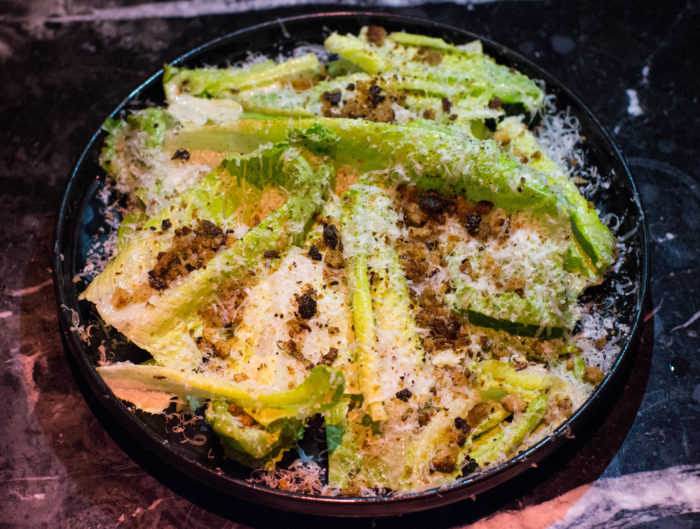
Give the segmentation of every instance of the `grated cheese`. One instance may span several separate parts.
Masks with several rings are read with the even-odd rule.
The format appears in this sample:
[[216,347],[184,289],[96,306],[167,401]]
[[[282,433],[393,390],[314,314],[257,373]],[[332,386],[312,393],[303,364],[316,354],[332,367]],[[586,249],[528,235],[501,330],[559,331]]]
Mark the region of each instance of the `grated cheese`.
[[[482,398],[467,368],[489,359],[526,367],[522,375],[540,374],[555,380],[552,396],[563,387],[575,410],[584,403],[594,388],[576,377],[557,356],[558,347],[574,346],[588,365],[609,371],[620,351],[620,342],[630,329],[615,322],[613,298],[582,306],[576,297],[588,280],[563,268],[563,258],[571,242],[571,233],[561,229],[555,218],[523,212],[512,214],[496,209],[482,218],[496,233],[486,241],[473,237],[452,217],[439,229],[439,248],[449,248],[431,275],[421,281],[401,283],[388,278],[382,298],[376,278],[372,279],[374,316],[378,370],[376,383],[387,417],[381,424],[381,435],[373,433],[370,426],[357,427],[367,409],[354,409],[347,415],[357,429],[347,432],[355,446],[363,446],[352,488],[363,496],[397,495],[443,485],[458,479],[455,473],[436,472],[437,458],[454,440],[455,419],[463,419]],[[174,319],[161,351],[153,356],[158,363],[234,380],[252,390],[286,390],[299,385],[332,348],[338,352],[331,365],[345,375],[345,393],[360,394],[352,318],[352,280],[345,270],[332,270],[309,256],[310,245],[322,238],[323,225],[317,218],[302,248],[294,247],[278,260],[261,263],[250,270],[256,278],[247,284],[245,301],[236,309],[241,318],[234,332],[215,329],[231,349],[229,357],[203,356],[196,343],[212,325],[200,313]],[[525,342],[464,323],[473,341],[461,348],[449,347],[426,354],[421,344],[431,336],[432,329],[418,327],[392,295],[407,286],[416,300],[427,290],[443,292],[442,303],[451,301],[458,281],[487,298],[511,291],[507,285],[512,278],[523,282],[522,293],[544,313],[538,335],[553,321],[581,322],[581,331],[556,343],[541,342],[546,359],[534,368]],[[130,323],[151,309],[153,297],[115,308],[110,293],[118,288],[133,292],[147,282],[158,253],[169,246],[172,234],[142,230],[129,235],[127,246],[104,268],[116,249],[116,231],[125,212],[115,202],[110,204],[111,187],[100,190],[108,230],[88,252],[88,264],[79,276],[94,281],[83,297],[94,302],[103,318],[140,345],[139,337],[129,335]],[[200,181],[219,162],[219,156],[193,152],[187,164],[160,148],[144,150],[144,134],[137,131],[119,145],[124,164],[114,188],[142,198],[148,217],[173,204],[173,198]],[[353,227],[340,233],[345,261],[367,254],[369,273],[381,277],[391,265],[386,256],[409,234],[402,212],[395,210],[396,190],[355,183],[353,187],[369,194],[372,199],[359,206]],[[567,170],[588,197],[607,187],[609,179],[586,161],[578,119],[568,110],[558,111],[553,96],[546,96],[537,138],[549,156]],[[504,112],[475,97],[452,102],[456,118],[449,128],[455,139],[445,142],[437,168],[447,182],[476,171],[472,153],[460,151],[460,138],[471,137],[470,121],[501,117]],[[287,491],[330,496],[344,492],[328,485],[328,470],[298,448],[300,457],[285,468],[256,469],[248,481]],[[301,91],[285,80],[239,94],[246,110],[271,104],[292,114],[321,115],[322,107],[318,91]],[[171,101],[170,110],[181,123],[196,127],[210,120],[221,123],[237,119],[242,107],[228,99],[222,115],[220,102],[181,95]],[[366,181],[389,183],[411,182],[409,176],[426,172],[418,157],[429,153],[429,145],[419,144],[404,165],[393,164],[364,177]],[[259,196],[252,192],[241,199],[242,205],[222,227],[240,239],[249,229]],[[393,103],[394,123],[408,123],[421,118],[428,104],[422,94],[410,93],[404,105]],[[416,49],[398,48],[388,38],[376,51],[393,62],[403,58],[409,75],[426,67],[415,59]],[[462,79],[441,70],[426,80],[424,89],[441,88],[450,96],[463,92]],[[155,413],[169,404],[171,396],[144,392],[117,395]],[[621,219],[609,213],[602,219],[616,235],[620,257],[613,271],[619,272],[635,230],[620,235]],[[316,297],[316,314],[302,322],[309,328],[294,334],[290,330],[299,319],[298,298],[312,289]],[[203,434],[187,435],[190,420],[173,413],[178,421],[171,431],[182,434],[182,442],[200,446],[207,441]],[[632,278],[616,276],[609,284],[619,296],[629,296],[639,287]],[[277,60],[313,53],[325,62],[331,55],[320,46],[303,44]],[[553,431],[560,423],[542,424],[518,449],[527,448]],[[271,59],[253,51],[235,66],[248,70]],[[221,273],[246,263],[242,256],[236,264],[216,258],[206,265]],[[342,199],[325,203],[324,213],[338,222]],[[328,87],[372,78],[365,73],[328,81]],[[289,193],[282,188],[274,197],[266,194],[271,212]],[[73,329],[89,341],[91,328],[82,329],[77,314],[72,313]],[[501,425],[506,440],[516,435],[514,423]],[[503,309],[496,317],[515,322],[519,315]],[[459,48],[480,55],[480,43],[470,43]],[[99,345],[100,363],[107,362],[105,343]],[[392,149],[388,138],[376,148],[385,153]],[[495,142],[486,142],[479,148],[497,150]],[[498,351],[485,343],[500,340]],[[389,492],[386,484],[398,484],[400,489]],[[182,277],[172,283],[173,289],[185,283]],[[464,458],[470,447],[468,442],[459,454]],[[526,178],[539,178],[535,172],[524,172]],[[400,391],[409,389],[410,397],[402,398]],[[468,260],[471,272],[460,270]],[[448,54],[443,59],[449,64],[455,58]],[[498,462],[513,454],[501,453]],[[518,183],[509,181],[513,192]],[[440,117],[448,112],[438,107]]]

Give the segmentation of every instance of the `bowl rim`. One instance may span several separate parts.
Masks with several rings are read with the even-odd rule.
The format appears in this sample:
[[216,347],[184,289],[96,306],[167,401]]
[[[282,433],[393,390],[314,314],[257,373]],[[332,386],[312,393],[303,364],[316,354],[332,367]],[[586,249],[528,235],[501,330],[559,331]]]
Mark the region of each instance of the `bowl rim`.
[[[306,23],[323,20],[331,24],[336,20],[360,17],[427,30],[441,31],[482,41],[488,51],[537,73],[539,78],[565,96],[597,129],[603,145],[622,170],[615,178],[627,180],[638,215],[637,225],[641,231],[640,282],[639,303],[629,337],[605,379],[571,417],[552,433],[525,451],[497,466],[480,473],[438,488],[395,496],[373,497],[316,496],[270,488],[215,470],[172,450],[156,433],[140,420],[111,392],[85,354],[83,343],[72,328],[70,308],[72,301],[64,284],[67,264],[61,252],[66,236],[67,219],[71,218],[70,203],[74,195],[84,198],[85,192],[75,183],[81,168],[103,134],[101,128],[93,134],[72,171],[61,201],[55,229],[53,265],[53,279],[58,308],[58,319],[67,354],[94,396],[116,422],[163,462],[193,479],[220,492],[267,506],[309,513],[312,504],[315,514],[335,516],[383,516],[434,508],[478,494],[503,483],[546,457],[560,446],[584,419],[584,415],[602,401],[619,378],[622,366],[630,361],[642,327],[645,302],[648,294],[649,272],[649,236],[646,218],[637,187],[625,159],[609,134],[597,118],[575,93],[536,64],[509,48],[468,30],[417,17],[370,11],[345,10],[315,13],[275,19],[231,32],[195,47],[168,63],[176,66],[243,37],[277,26],[285,33],[285,24]],[[162,67],[128,94],[107,117],[114,118],[137,96],[161,77],[164,71]]]

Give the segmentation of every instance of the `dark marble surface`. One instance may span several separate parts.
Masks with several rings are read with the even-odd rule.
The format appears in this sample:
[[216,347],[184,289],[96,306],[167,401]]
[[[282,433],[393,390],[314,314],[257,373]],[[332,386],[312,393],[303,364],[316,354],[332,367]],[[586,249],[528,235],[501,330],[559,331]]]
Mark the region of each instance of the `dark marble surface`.
[[413,0],[390,10],[451,23],[495,39],[532,59],[577,92],[612,134],[629,162],[645,203],[652,240],[651,298],[638,355],[617,401],[580,436],[537,468],[533,468],[508,485],[453,506],[394,519],[333,521],[282,513],[219,497],[152,461],[122,437],[118,446],[90,410],[67,364],[58,331],[50,270],[54,222],[62,191],[81,150],[115,104],[166,61],[223,33],[276,17],[321,10],[310,6],[250,11],[252,5],[271,9],[279,2],[160,2],[146,5],[138,0],[5,0],[0,3],[0,265],[0,397],[6,404],[0,418],[0,527],[325,527],[329,526],[448,527],[473,524],[477,527],[697,527],[700,523],[700,338],[700,288],[698,258],[700,215],[700,171],[697,164],[700,124],[698,98],[700,55],[696,47],[700,13],[698,2],[485,2],[423,5]]

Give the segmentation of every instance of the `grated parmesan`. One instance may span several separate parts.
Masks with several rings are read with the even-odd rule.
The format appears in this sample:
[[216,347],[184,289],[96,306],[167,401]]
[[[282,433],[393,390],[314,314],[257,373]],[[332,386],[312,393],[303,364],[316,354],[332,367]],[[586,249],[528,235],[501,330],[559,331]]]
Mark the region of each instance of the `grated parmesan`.
[[[451,299],[457,279],[486,298],[509,291],[505,286],[511,278],[523,279],[522,293],[544,313],[539,332],[543,333],[552,318],[571,326],[579,319],[581,332],[565,335],[556,345],[533,338],[531,342],[509,338],[503,332],[477,328],[465,322],[473,340],[467,346],[444,348],[428,355],[421,347],[433,332],[401,317],[407,308],[395,305],[391,294],[404,286],[390,280],[387,298],[374,296],[371,304],[384,310],[374,320],[379,371],[376,382],[387,414],[378,437],[365,427],[348,433],[356,446],[363,446],[364,466],[358,467],[352,490],[361,496],[388,496],[442,486],[459,479],[455,474],[435,472],[439,453],[451,441],[448,434],[482,400],[470,370],[480,362],[499,359],[508,366],[527,366],[522,375],[553,377],[564,386],[575,410],[584,403],[594,388],[576,376],[558,357],[557,347],[575,347],[587,364],[609,372],[630,329],[614,318],[614,297],[582,304],[576,297],[588,280],[563,268],[563,259],[572,237],[550,217],[523,212],[513,214],[497,209],[482,218],[499,233],[485,242],[469,235],[465,227],[451,217],[439,231],[439,247],[450,249],[427,279],[405,283],[415,301],[426,291],[441,291],[443,304]],[[329,349],[337,351],[331,365],[346,376],[346,393],[360,393],[352,314],[352,283],[345,270],[333,272],[322,262],[310,258],[310,247],[322,239],[323,222],[316,219],[302,247],[293,247],[277,261],[262,263],[249,270],[254,277],[245,287],[245,300],[230,319],[240,319],[232,336],[217,328],[232,350],[226,358],[202,355],[199,344],[211,322],[198,313],[177,319],[167,338],[172,344],[156,362],[234,380],[250,390],[283,391],[301,384],[314,364],[323,363]],[[114,286],[132,292],[148,281],[158,253],[168,247],[172,235],[144,230],[128,236],[128,250],[117,252],[117,230],[126,212],[113,197],[116,191],[141,198],[147,217],[173,206],[174,198],[200,181],[220,160],[203,152],[184,164],[162,148],[144,149],[144,134],[137,131],[120,144],[125,164],[114,185],[107,184],[98,192],[105,231],[94,237],[80,278],[90,282],[101,273]],[[387,271],[387,249],[410,237],[403,212],[395,208],[396,188],[380,189],[361,183],[351,186],[373,197],[358,208],[353,229],[341,233],[344,260],[367,254],[372,281]],[[587,162],[579,122],[569,109],[557,110],[554,96],[546,95],[536,138],[551,158],[567,170],[587,198],[609,185],[609,178]],[[304,494],[334,496],[345,492],[329,485],[329,469],[298,447],[299,457],[287,466],[253,470],[250,483]],[[502,111],[465,100],[453,104],[460,113],[451,130],[457,139],[444,148],[439,166],[443,179],[453,182],[461,175],[475,172],[471,154],[455,152],[460,138],[473,136],[468,121],[502,117]],[[285,80],[242,93],[243,106],[272,100],[281,109],[321,115],[321,103]],[[636,292],[638,282],[621,274],[623,260],[632,257],[629,242],[637,230],[621,233],[623,219],[608,213],[602,220],[617,236],[618,259],[609,283],[616,296],[626,297]],[[238,118],[239,103],[228,105],[227,115],[215,117],[216,105],[202,99],[193,110],[190,96],[180,96],[169,109],[182,122],[197,126],[211,120],[225,122]],[[128,335],[130,324],[148,310],[153,297],[117,309],[110,298],[93,292],[87,297],[115,327]],[[409,175],[424,173],[417,156],[428,154],[428,145],[415,145],[414,158],[376,171],[365,181],[398,183],[410,181]],[[189,430],[199,419],[180,412],[169,413],[170,431],[183,435],[180,442],[200,446],[207,442],[206,436]],[[146,411],[162,410],[170,403],[172,395],[128,390],[117,395]],[[412,95],[405,106],[393,103],[394,123],[409,124],[422,116],[424,102]],[[297,335],[289,331],[299,319],[298,299],[307,291],[315,292],[315,314],[303,323],[309,327]],[[321,46],[303,43],[276,61],[312,53],[325,62],[331,55]],[[242,208],[222,225],[237,239],[250,230],[250,218],[240,219]],[[518,449],[527,448],[551,433],[561,423],[542,424]],[[270,60],[268,56],[250,51],[245,60],[234,65],[246,70]],[[77,312],[71,311],[72,330],[88,342],[93,326],[82,327]],[[429,83],[447,88],[448,96],[461,92],[453,79],[434,77]],[[326,218],[338,222],[342,204],[334,198],[325,205]],[[514,438],[521,411],[516,410],[513,421],[502,424],[505,439]],[[547,358],[535,366],[527,347],[540,343]],[[240,264],[216,259],[207,264],[221,274]],[[403,52],[388,41],[379,47],[382,54],[393,59]],[[108,363],[109,349],[103,341],[98,347],[101,365]],[[348,420],[363,420],[364,409],[350,410]],[[415,62],[406,65],[407,74],[417,74],[422,67]],[[498,319],[516,321],[519,314],[497,313]],[[460,48],[480,55],[480,48],[472,42]],[[398,454],[409,458],[414,466],[409,471]],[[389,143],[375,146],[382,153],[392,149]],[[400,484],[401,489],[390,492],[386,484]],[[352,74],[348,79],[366,79],[367,74]],[[471,266],[470,274],[460,269],[467,260]],[[511,452],[499,454],[497,462],[512,456]],[[173,289],[184,283],[184,277],[173,281]],[[497,149],[490,141],[480,149]],[[401,391],[410,390],[407,399],[400,398]],[[410,307],[416,315],[421,306]]]

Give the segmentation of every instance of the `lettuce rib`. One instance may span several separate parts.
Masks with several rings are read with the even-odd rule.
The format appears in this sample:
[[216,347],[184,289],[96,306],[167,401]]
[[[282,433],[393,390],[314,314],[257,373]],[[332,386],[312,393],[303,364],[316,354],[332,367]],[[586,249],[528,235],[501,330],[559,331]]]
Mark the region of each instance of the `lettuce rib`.
[[[382,45],[371,44],[363,37],[364,29],[359,36],[331,34],[323,44],[328,50],[341,56],[370,74],[390,74],[395,73],[448,85],[463,85],[472,95],[487,94],[489,99],[496,97],[506,103],[518,103],[524,105],[532,113],[542,105],[544,98],[542,90],[528,77],[505,66],[497,63],[474,47],[459,48],[448,44],[441,39],[403,33],[392,33]],[[421,51],[429,48],[440,57],[428,67],[424,62]]]
[[595,284],[601,282],[606,270],[615,261],[616,243],[615,238],[607,227],[603,224],[594,208],[581,194],[571,179],[561,167],[548,156],[527,127],[516,119],[508,118],[498,125],[498,131],[507,137],[504,148],[518,157],[525,157],[531,166],[547,175],[548,181],[562,189],[562,195],[566,199],[571,220],[571,225],[575,240],[570,249],[568,267],[589,276]]
[[[177,328],[180,335],[184,335],[183,321],[193,314],[224,279],[241,277],[257,265],[265,251],[283,251],[291,245],[301,242],[313,215],[320,207],[333,178],[333,170],[303,150],[285,145],[267,148],[247,156],[228,157],[219,170],[234,177],[229,184],[238,177],[259,186],[265,183],[275,185],[287,184],[290,194],[285,204],[231,245],[222,250],[203,268],[193,271],[174,285],[159,293],[155,293],[147,300],[117,308],[112,306],[112,297],[116,288],[115,277],[144,277],[144,264],[154,260],[162,245],[153,249],[146,247],[145,259],[116,258],[91,284],[82,296],[93,302],[107,323],[115,327],[134,343],[150,352],[160,362],[171,363],[175,357],[178,364],[192,367],[198,363],[198,352],[187,340],[183,340],[182,355],[172,353],[172,341],[166,338]],[[203,195],[205,200],[211,200],[221,208],[226,189],[217,173],[211,177],[213,193]],[[158,241],[168,236],[146,229],[144,239]],[[132,245],[128,245],[121,251],[125,255],[133,254]],[[207,208],[194,208],[206,218]],[[133,244],[142,244],[138,238]],[[169,211],[161,215],[170,215],[173,211]],[[194,196],[203,196],[198,191]]]
[[476,140],[447,127],[431,123],[396,125],[349,119],[319,118],[313,120],[305,119],[243,120],[224,127],[213,126],[185,129],[169,136],[167,141],[175,146],[185,148],[208,148],[228,152],[247,152],[268,141],[278,141],[286,137],[287,131],[293,128],[302,129],[318,124],[334,132],[339,139],[330,152],[337,165],[351,165],[362,173],[382,170],[393,182],[407,181],[426,191],[436,191],[447,194],[461,194],[474,201],[487,200],[507,210],[541,210],[555,217],[565,205],[557,187],[548,185],[545,175],[523,164],[502,152],[494,142]]
[[475,441],[469,453],[470,457],[478,462],[481,466],[497,462],[502,457],[511,453],[519,447],[526,436],[532,432],[542,420],[547,410],[547,396],[542,394],[530,403],[524,412],[509,425],[500,425],[487,432]]
[[[388,418],[384,407],[379,375],[380,367],[376,340],[375,323],[370,286],[368,264],[368,258],[369,248],[361,247],[357,243],[360,235],[359,230],[364,229],[355,211],[357,204],[356,200],[343,213],[341,231],[349,268],[349,284],[352,294],[352,305],[355,340],[357,345],[358,379],[360,388],[364,398],[364,405],[368,408],[373,419],[380,420]],[[356,250],[347,255],[349,249]]]
[[[124,362],[98,368],[98,372],[116,395],[142,406],[152,398],[151,394],[161,393],[177,396],[182,402],[190,398],[211,400],[207,407],[206,418],[215,433],[219,435],[228,455],[240,462],[254,468],[274,460],[302,436],[305,420],[317,413],[321,413],[335,405],[343,394],[344,380],[341,374],[325,366],[315,366],[304,382],[292,389],[283,391],[253,392],[248,388],[219,378],[153,365],[137,365]],[[244,422],[229,412],[229,404],[235,404],[245,412],[248,420]]]
[[268,85],[282,78],[293,76],[308,72],[315,73],[319,66],[318,58],[311,53],[276,64],[270,61],[247,68],[231,68],[227,69],[209,68],[187,69],[166,65],[163,80],[164,91],[168,100],[173,100],[182,93],[202,97],[229,98],[242,90],[260,86]]
[[98,372],[112,390],[117,392],[127,390],[150,391],[175,395],[183,401],[188,397],[232,402],[252,413],[262,414],[265,409],[285,410],[286,414],[277,416],[275,420],[285,417],[304,418],[315,412],[322,411],[335,402],[343,394],[344,380],[341,374],[323,365],[315,366],[303,383],[292,389],[281,391],[252,391],[249,387],[217,377],[205,375],[154,365],[138,365],[127,362],[122,362],[107,366],[97,367]]
[[397,217],[390,198],[378,187],[360,183],[352,186],[345,195],[345,209],[343,219],[343,241],[344,251],[350,264],[350,276],[353,293],[353,311],[358,349],[359,382],[363,398],[362,412],[354,411],[351,417],[341,417],[339,409],[328,417],[336,432],[342,432],[342,440],[329,458],[329,478],[332,486],[344,487],[356,472],[355,478],[367,486],[400,489],[406,484],[399,481],[407,464],[406,455],[400,450],[375,457],[364,453],[360,446],[364,435],[382,436],[382,428],[395,428],[397,417],[388,415],[387,409],[394,408],[397,394],[413,396],[418,403],[428,398],[429,389],[424,372],[424,353],[417,334],[405,277],[394,246],[398,237]]

